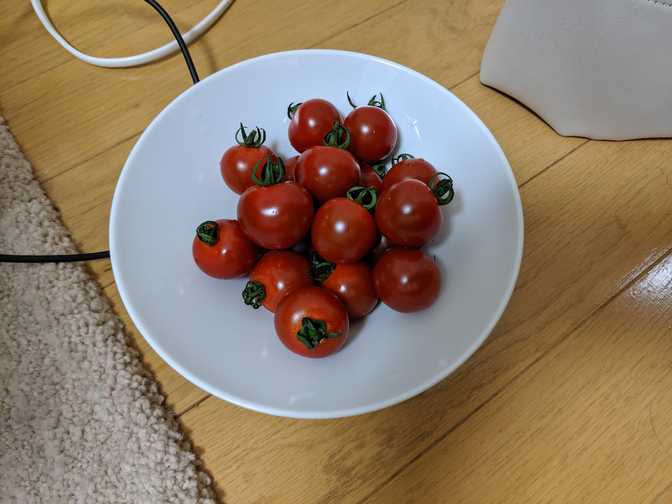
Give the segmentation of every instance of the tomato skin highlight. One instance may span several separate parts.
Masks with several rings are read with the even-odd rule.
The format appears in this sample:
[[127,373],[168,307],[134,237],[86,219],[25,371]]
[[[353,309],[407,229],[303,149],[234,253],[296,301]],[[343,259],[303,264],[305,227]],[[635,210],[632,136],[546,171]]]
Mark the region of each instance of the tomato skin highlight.
[[375,245],[378,235],[374,219],[369,212],[356,202],[345,198],[336,198],[328,201],[318,209],[311,230],[311,237],[313,246],[320,256],[328,261],[336,263],[352,263],[360,261]]
[[296,183],[287,181],[272,185],[250,187],[240,197],[237,208],[238,220],[243,231],[253,242],[263,248],[275,250],[290,248],[302,240],[309,231],[314,214],[312,198],[309,193],[302,187]]
[[361,318],[371,313],[377,304],[378,298],[373,281],[372,271],[366,263],[360,262],[352,264],[338,264],[329,276],[321,285],[336,294],[346,307],[350,318],[353,319]]
[[422,247],[432,239],[438,232],[443,221],[442,213],[434,194],[425,183],[414,179],[405,179],[393,186],[382,194],[377,203],[375,214],[377,227],[390,243],[401,246]]
[[278,304],[285,296],[299,288],[313,285],[310,270],[310,262],[303,256],[292,251],[279,250],[268,252],[262,256],[250,273],[250,282],[255,282],[262,285],[264,290],[263,306],[271,312],[275,312]]
[[[334,353],[341,349],[347,341],[349,333],[349,319],[346,309],[336,295],[321,287],[312,286],[296,289],[281,300],[276,310],[274,321],[276,333],[283,344],[291,351],[305,357],[316,358],[325,357]],[[298,336],[305,318],[324,323],[327,331],[332,336],[316,341],[311,349]]]
[[192,248],[192,255],[198,267],[206,274],[213,277],[223,279],[236,278],[247,274],[253,267],[257,259],[259,251],[255,245],[243,232],[236,220],[222,219],[213,222],[217,224],[217,241],[211,245],[205,243],[197,236],[193,239]]
[[390,115],[381,108],[373,106],[360,106],[351,111],[344,121],[344,126],[349,130],[351,137],[349,149],[357,159],[367,162],[376,162],[387,158],[395,149],[398,137],[397,127]]
[[422,251],[417,249],[393,248],[385,252],[377,262],[373,270],[374,283],[376,291],[382,302],[397,311],[407,313],[419,311],[427,308],[433,304],[438,297],[441,286],[441,273],[434,260]]
[[288,130],[288,134],[290,142],[297,151],[301,153],[312,147],[322,145],[325,135],[331,130],[335,123],[342,123],[341,116],[337,109],[329,101],[322,99],[311,99],[304,102],[297,108],[292,117]]
[[398,162],[392,166],[383,179],[382,189],[381,192],[384,192],[397,183],[408,178],[420,180],[426,184],[438,173],[432,164],[421,158],[410,158]]
[[269,148],[264,146],[256,147],[249,147],[241,145],[235,145],[225,151],[220,161],[220,171],[223,178],[228,187],[238,194],[242,193],[248,188],[254,185],[251,177],[254,167],[258,164],[263,164],[270,155],[274,159],[278,158]]
[[360,176],[360,166],[350,152],[336,147],[326,146],[316,146],[309,149],[302,154],[295,170],[296,181],[307,189],[315,198],[318,202],[323,203],[333,198],[344,196],[349,189],[358,184]]

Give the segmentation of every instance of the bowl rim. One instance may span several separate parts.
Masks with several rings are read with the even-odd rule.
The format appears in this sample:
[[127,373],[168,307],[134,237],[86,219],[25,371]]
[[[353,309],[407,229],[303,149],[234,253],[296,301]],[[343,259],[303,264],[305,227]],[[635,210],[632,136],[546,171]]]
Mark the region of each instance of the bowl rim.
[[[123,304],[135,326],[152,348],[171,367],[190,382],[212,395],[241,407],[270,415],[299,419],[330,419],[359,415],[380,410],[405,401],[427,390],[449,376],[467,361],[483,344],[501,318],[510,300],[516,285],[522,261],[524,244],[524,217],[518,185],[505,153],[492,133],[475,113],[448,89],[424,74],[393,61],[364,53],[332,49],[300,49],[268,53],[241,61],[211,74],[196,84],[191,86],[177,96],[158,113],[142,133],[134,145],[125,162],[116,185],[110,210],[109,239],[112,270],[116,286]],[[497,309],[492,314],[486,327],[467,350],[451,365],[446,367],[421,384],[395,396],[363,406],[332,410],[300,411],[264,405],[226,392],[200,379],[182,366],[151,335],[142,322],[142,318],[130,302],[121,267],[114,252],[118,249],[116,233],[119,217],[120,197],[128,178],[130,167],[147,136],[159,123],[165,114],[192,93],[197,93],[202,85],[217,76],[235,71],[240,68],[267,60],[305,55],[344,56],[378,62],[409,74],[436,88],[471,117],[494,147],[497,155],[506,169],[506,176],[511,186],[515,204],[517,236],[514,264],[506,291]]]

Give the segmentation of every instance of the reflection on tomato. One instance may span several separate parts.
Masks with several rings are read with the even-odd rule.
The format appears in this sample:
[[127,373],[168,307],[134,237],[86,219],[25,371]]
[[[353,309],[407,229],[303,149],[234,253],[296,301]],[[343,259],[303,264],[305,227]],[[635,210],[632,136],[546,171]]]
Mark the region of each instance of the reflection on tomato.
[[396,125],[388,113],[380,108],[373,106],[363,106],[353,109],[345,119],[344,126],[350,131],[351,139],[349,148],[358,160],[369,162],[376,162],[384,159],[392,153],[396,145],[398,134]]
[[240,197],[237,208],[238,219],[244,233],[254,242],[261,247],[269,249],[284,249],[289,248],[301,241],[307,233],[310,228],[313,216],[313,204],[311,196],[304,188],[293,182],[282,182],[273,185],[265,186],[254,186],[247,189]]
[[437,174],[436,170],[430,163],[423,159],[417,159],[408,154],[402,154],[394,158],[392,166],[383,179],[383,183],[382,192],[384,192],[395,184],[401,181],[409,178],[416,179],[428,184],[433,177]]
[[349,189],[359,183],[360,169],[359,165],[350,152],[336,147],[326,146],[317,146],[309,149],[303,153],[295,171],[296,181],[303,186],[321,203],[333,198],[344,196]]
[[415,249],[393,248],[383,254],[374,267],[373,274],[375,287],[381,301],[393,309],[402,312],[415,312],[429,307],[436,301],[441,287],[441,275],[437,266],[432,258],[420,250]]
[[240,227],[238,222],[234,220],[221,219],[216,221],[206,221],[198,227],[192,246],[192,252],[195,262],[202,271],[210,276],[217,278],[233,278],[241,276],[249,272],[252,268],[257,258],[258,252],[257,248],[243,232]]
[[350,263],[360,261],[374,246],[377,239],[377,232],[374,220],[370,213],[359,204],[346,198],[336,198],[328,201],[318,209],[311,230],[311,235],[313,247],[324,259],[336,263]]
[[375,214],[378,228],[390,243],[403,246],[422,247],[436,235],[442,223],[442,214],[435,195],[425,183],[414,179],[404,179],[384,192],[378,201]]
[[297,105],[291,104],[288,110],[288,114],[291,118],[288,133],[290,142],[295,149],[301,153],[310,148],[316,146],[323,145],[323,140],[325,136],[332,128],[335,123],[341,123],[341,117],[339,112],[331,103],[326,100],[320,99],[311,99]]

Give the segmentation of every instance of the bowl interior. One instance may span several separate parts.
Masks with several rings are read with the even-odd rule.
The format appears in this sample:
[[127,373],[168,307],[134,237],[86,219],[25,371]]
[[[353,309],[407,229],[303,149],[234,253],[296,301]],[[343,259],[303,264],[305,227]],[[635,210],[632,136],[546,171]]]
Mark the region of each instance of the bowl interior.
[[[473,113],[448,91],[422,75],[385,60],[354,53],[312,50],[278,53],[250,60],[216,73],[176,98],[148,127],[133,150],[122,172],[113,201],[110,231],[114,275],[124,303],[137,327],[162,357],[188,379],[213,394],[240,405],[268,413],[297,417],[336,417],[374,410],[418,394],[450,373],[481,345],[503,311],[515,283],[522,251],[522,216],[516,184],[507,162],[495,140]],[[221,281],[205,277],[193,263],[190,250],[195,228],[203,220],[235,217],[238,196],[224,185],[217,164],[224,150],[230,146],[239,123],[266,128],[270,147],[285,157],[296,154],[287,140],[287,104],[318,96],[332,101],[344,115],[350,110],[345,90],[362,105],[375,93],[382,92],[400,131],[399,152],[408,152],[426,159],[455,178],[456,201],[444,211],[444,228],[428,251],[436,256],[443,274],[443,288],[438,302],[429,309],[413,315],[397,313],[381,305],[365,320],[354,324],[350,342],[340,353],[325,359],[307,359],[289,353],[274,334],[272,314],[264,309],[253,311],[240,301],[244,280]]]

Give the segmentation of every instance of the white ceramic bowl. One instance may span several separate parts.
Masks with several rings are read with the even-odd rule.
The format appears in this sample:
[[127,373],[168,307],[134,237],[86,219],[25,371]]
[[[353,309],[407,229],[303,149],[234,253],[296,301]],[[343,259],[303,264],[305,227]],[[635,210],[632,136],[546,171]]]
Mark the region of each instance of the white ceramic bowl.
[[[367,55],[329,50],[303,50],[264,55],[219,71],[181,94],[156,117],[135,145],[123,169],[113,199],[110,225],[111,255],[115,279],[124,304],[138,329],[163,359],[190,381],[221,399],[265,413],[300,418],[329,418],[360,414],[392,405],[418,394],[449,375],[481,345],[501,315],[513,290],[522,256],[523,218],[517,185],[502,150],[482,122],[454,95],[427,77],[395,63]],[[445,211],[444,228],[428,251],[437,257],[443,274],[443,287],[437,304],[419,314],[400,314],[382,305],[361,323],[354,324],[349,344],[340,352],[325,359],[307,359],[290,353],[275,336],[272,314],[263,308],[256,311],[242,304],[241,293],[245,280],[214,280],[199,272],[192,259],[191,245],[196,225],[207,219],[235,218],[237,197],[221,180],[218,162],[224,150],[230,146],[239,123],[267,128],[270,147],[283,156],[295,155],[287,139],[287,103],[320,96],[333,102],[345,115],[349,110],[345,91],[362,104],[374,93],[382,92],[400,131],[399,151],[423,157],[454,177],[457,197]]]

